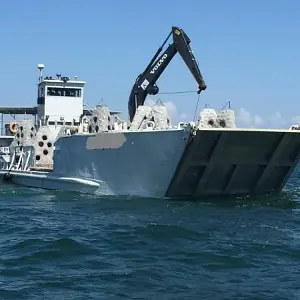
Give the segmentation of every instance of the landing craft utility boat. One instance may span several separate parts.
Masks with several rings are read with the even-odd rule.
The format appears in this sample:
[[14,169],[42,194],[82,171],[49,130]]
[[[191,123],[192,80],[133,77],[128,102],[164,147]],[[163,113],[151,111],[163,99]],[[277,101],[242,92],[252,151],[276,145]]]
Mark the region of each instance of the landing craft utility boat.
[[216,111],[212,109],[203,109],[197,122],[180,123],[172,127],[165,105],[157,104],[151,107],[144,104],[147,94],[158,94],[156,82],[175,54],[179,53],[191,71],[199,86],[199,92],[205,90],[206,86],[190,47],[190,40],[181,28],[173,27],[169,37],[173,35],[173,43],[160,55],[165,42],[159,49],[143,73],[139,75],[130,94],[128,106],[129,114],[129,122],[123,121],[117,115],[113,116],[106,106],[96,107],[91,116],[84,116],[83,111],[83,96],[85,82],[64,77],[50,78],[40,78],[38,86],[38,111],[37,126],[26,120],[20,125],[10,148],[10,159],[8,167],[0,173],[4,180],[31,187],[50,189],[58,189],[106,195],[127,195],[163,197],[193,197],[242,194],[250,195],[281,191],[296,165],[300,155],[300,132],[296,130],[265,130],[236,128],[234,112],[230,110]]

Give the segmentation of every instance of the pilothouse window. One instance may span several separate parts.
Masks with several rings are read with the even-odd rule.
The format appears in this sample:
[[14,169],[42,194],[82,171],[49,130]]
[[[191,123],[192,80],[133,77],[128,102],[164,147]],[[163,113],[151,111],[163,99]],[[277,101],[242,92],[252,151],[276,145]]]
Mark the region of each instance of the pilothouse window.
[[81,89],[73,88],[64,88],[48,87],[47,90],[47,95],[50,96],[58,96],[75,97],[81,97]]

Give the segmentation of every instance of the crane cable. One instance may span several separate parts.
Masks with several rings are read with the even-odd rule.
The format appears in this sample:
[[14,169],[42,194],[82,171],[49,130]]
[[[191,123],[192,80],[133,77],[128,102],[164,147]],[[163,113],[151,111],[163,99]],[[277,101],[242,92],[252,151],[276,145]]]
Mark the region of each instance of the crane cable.
[[[193,93],[197,93],[197,91],[179,91],[175,92],[163,92],[157,93],[163,95],[163,94],[167,95],[165,94],[182,94]],[[195,121],[197,110],[198,112],[198,108],[200,97],[200,93],[197,98],[197,101],[194,113],[194,116],[193,121]]]
[[195,109],[194,114],[193,123],[195,121],[197,110],[198,112],[199,98],[200,100],[200,95],[199,93],[198,97]]
[[179,91],[175,92],[161,92],[157,93],[162,95],[163,94],[180,94],[193,93],[197,93],[197,91]]

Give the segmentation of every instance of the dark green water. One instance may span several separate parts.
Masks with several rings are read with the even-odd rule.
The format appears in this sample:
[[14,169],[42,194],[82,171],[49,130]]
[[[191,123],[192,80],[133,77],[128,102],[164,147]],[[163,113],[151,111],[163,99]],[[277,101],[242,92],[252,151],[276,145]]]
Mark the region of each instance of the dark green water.
[[175,299],[300,299],[300,169],[297,169],[287,186],[287,190],[279,197],[263,197],[252,200],[246,199],[231,200],[226,202],[217,199],[205,202],[175,201],[152,199],[137,199],[99,198],[91,196],[29,189],[7,185],[0,185],[0,299]]

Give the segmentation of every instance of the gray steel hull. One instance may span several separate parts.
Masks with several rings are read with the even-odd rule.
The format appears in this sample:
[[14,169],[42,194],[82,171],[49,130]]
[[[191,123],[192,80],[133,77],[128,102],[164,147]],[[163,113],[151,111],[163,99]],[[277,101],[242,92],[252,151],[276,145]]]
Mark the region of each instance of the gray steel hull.
[[[55,144],[54,165],[55,167],[52,176],[63,176],[93,180],[101,183],[100,193],[108,195],[134,195],[150,197],[164,197],[176,169],[183,153],[190,133],[190,129],[178,130],[152,131],[142,132],[126,132],[120,133],[112,132],[102,133],[95,135],[77,135],[60,138]],[[94,145],[90,144],[92,138]]]
[[91,135],[78,135],[62,137],[55,143],[54,161],[55,169],[51,172],[37,172],[11,171],[11,181],[22,185],[47,189],[56,189],[106,195],[132,195],[144,197],[193,198],[212,196],[239,195],[254,195],[278,192],[282,190],[299,160],[300,152],[300,132],[284,130],[207,129],[202,129],[192,133],[189,128],[178,130],[155,131],[141,132],[110,132]]

